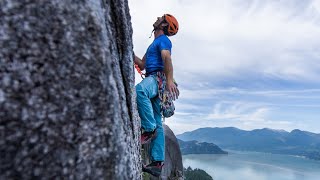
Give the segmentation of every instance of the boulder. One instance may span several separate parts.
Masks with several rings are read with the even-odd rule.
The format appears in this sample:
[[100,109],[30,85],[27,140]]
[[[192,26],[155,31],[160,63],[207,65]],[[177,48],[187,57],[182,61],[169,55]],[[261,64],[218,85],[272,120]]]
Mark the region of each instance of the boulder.
[[[183,180],[183,170],[182,157],[177,138],[176,137],[172,131],[167,125],[163,124],[163,126],[165,134],[165,158],[164,165],[162,170],[160,179],[167,180]],[[150,161],[150,155],[149,157],[150,148],[149,144],[147,144],[143,146],[143,155],[142,153],[144,163],[149,165]],[[149,175],[147,175],[144,179],[156,180],[159,179],[153,176]]]

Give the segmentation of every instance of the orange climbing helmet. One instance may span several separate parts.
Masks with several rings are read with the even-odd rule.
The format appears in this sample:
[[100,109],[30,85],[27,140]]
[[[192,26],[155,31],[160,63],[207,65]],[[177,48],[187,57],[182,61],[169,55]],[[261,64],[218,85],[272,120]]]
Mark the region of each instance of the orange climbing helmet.
[[179,26],[178,22],[175,17],[169,14],[164,14],[164,18],[165,20],[168,24],[167,28],[164,29],[164,32],[167,36],[171,36],[175,35],[178,31],[179,30]]

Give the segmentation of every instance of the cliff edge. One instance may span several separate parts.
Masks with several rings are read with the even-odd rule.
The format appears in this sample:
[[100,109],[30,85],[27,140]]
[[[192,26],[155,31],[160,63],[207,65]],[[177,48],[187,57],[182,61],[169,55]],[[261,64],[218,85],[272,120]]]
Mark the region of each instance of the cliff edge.
[[70,0],[1,0],[0,5],[0,110],[0,147],[1,157],[0,168],[1,172],[0,179],[141,179],[141,171],[139,133],[140,125],[136,110],[134,87],[134,72],[132,58],[132,27],[127,0],[109,1],[81,0],[76,1]]
[[[131,19],[127,0],[109,1],[81,0],[76,1],[72,0],[1,0],[0,5],[0,129],[0,152],[1,156],[0,165],[0,179],[141,179],[141,166],[140,121],[137,113],[134,81],[132,32]],[[172,160],[166,167],[173,167]],[[167,145],[167,148],[177,148],[173,145]],[[170,143],[170,137],[165,141]]]

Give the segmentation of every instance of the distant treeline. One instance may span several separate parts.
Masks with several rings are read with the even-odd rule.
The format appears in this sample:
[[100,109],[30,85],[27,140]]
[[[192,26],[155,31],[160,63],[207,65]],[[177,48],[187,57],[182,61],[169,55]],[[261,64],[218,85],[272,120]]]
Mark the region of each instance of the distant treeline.
[[203,170],[196,168],[197,169],[193,169],[189,166],[188,168],[184,168],[184,170],[185,180],[213,180],[213,178]]

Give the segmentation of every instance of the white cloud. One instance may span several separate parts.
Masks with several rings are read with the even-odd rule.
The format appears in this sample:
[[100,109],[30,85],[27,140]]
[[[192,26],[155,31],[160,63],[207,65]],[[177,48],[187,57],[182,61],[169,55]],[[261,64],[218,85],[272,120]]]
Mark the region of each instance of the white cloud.
[[319,1],[314,1],[310,3],[306,2],[292,1],[245,1],[241,0],[219,1],[206,0],[194,1],[177,1],[165,0],[160,2],[152,0],[136,1],[132,0],[130,3],[134,33],[135,48],[142,56],[145,50],[152,40],[147,38],[152,29],[152,24],[156,18],[166,12],[174,14],[180,22],[180,30],[178,35],[172,38],[173,44],[173,58],[177,75],[181,75],[181,72],[198,73],[204,72],[207,76],[212,76],[212,78],[219,78],[222,76],[239,76],[241,72],[256,72],[263,74],[290,80],[301,80],[318,81],[320,65],[320,27],[319,22]]
[[[179,33],[170,39],[173,43],[173,54],[174,74],[180,85],[181,95],[176,103],[177,113],[173,118],[169,118],[167,122],[175,132],[181,132],[207,126],[216,126],[220,127],[233,126],[245,129],[269,127],[289,130],[300,127],[320,132],[320,124],[312,120],[320,115],[315,109],[319,107],[320,89],[320,0],[305,1],[297,0],[270,1],[258,0],[229,0],[225,1],[215,0],[164,0],[160,1],[150,0],[130,0],[129,4],[132,18],[134,46],[135,53],[142,57],[153,38],[148,38],[152,30],[152,25],[157,17],[165,13],[171,13],[178,19],[180,26]],[[302,119],[307,116],[311,119],[308,124],[296,123],[290,119],[296,112],[292,112],[292,107],[297,107],[293,110],[302,109],[295,116]],[[253,88],[249,85],[258,84],[260,90]],[[136,83],[142,79],[136,74]],[[207,111],[210,106],[214,106],[211,113]],[[291,90],[292,85],[299,88]],[[279,108],[278,112],[274,111],[274,107]],[[222,86],[219,82],[225,82]],[[283,111],[281,115],[276,113]],[[303,86],[308,83],[308,87]],[[281,88],[276,87],[280,84]]]
[[193,104],[194,103],[182,103],[178,100],[174,102],[175,106],[178,107],[180,108],[178,109],[183,109],[185,112],[189,112],[191,110],[200,110],[201,108],[201,106]]
[[193,89],[181,89],[180,91],[181,96],[180,98],[185,100],[192,99],[190,100],[208,99],[217,98],[219,95],[224,94],[237,94],[247,92],[234,87],[233,88],[229,88],[225,89],[221,88],[205,88]]
[[221,88],[193,89],[189,90],[187,89],[183,89],[180,91],[181,95],[180,99],[187,100],[198,100],[217,99],[221,98],[223,96],[235,95],[242,96],[247,96],[268,97],[278,98],[295,99],[320,99],[320,89],[311,89],[289,90],[249,90],[233,87],[231,88]]
[[213,109],[213,112],[209,114],[206,118],[206,119],[211,120],[209,119],[215,120],[219,120],[232,119],[242,121],[256,121],[254,122],[261,121],[265,121],[267,115],[270,110],[266,107],[260,107],[255,104],[254,104],[247,102],[235,102],[231,104],[228,102],[218,102],[220,103],[216,103]]

